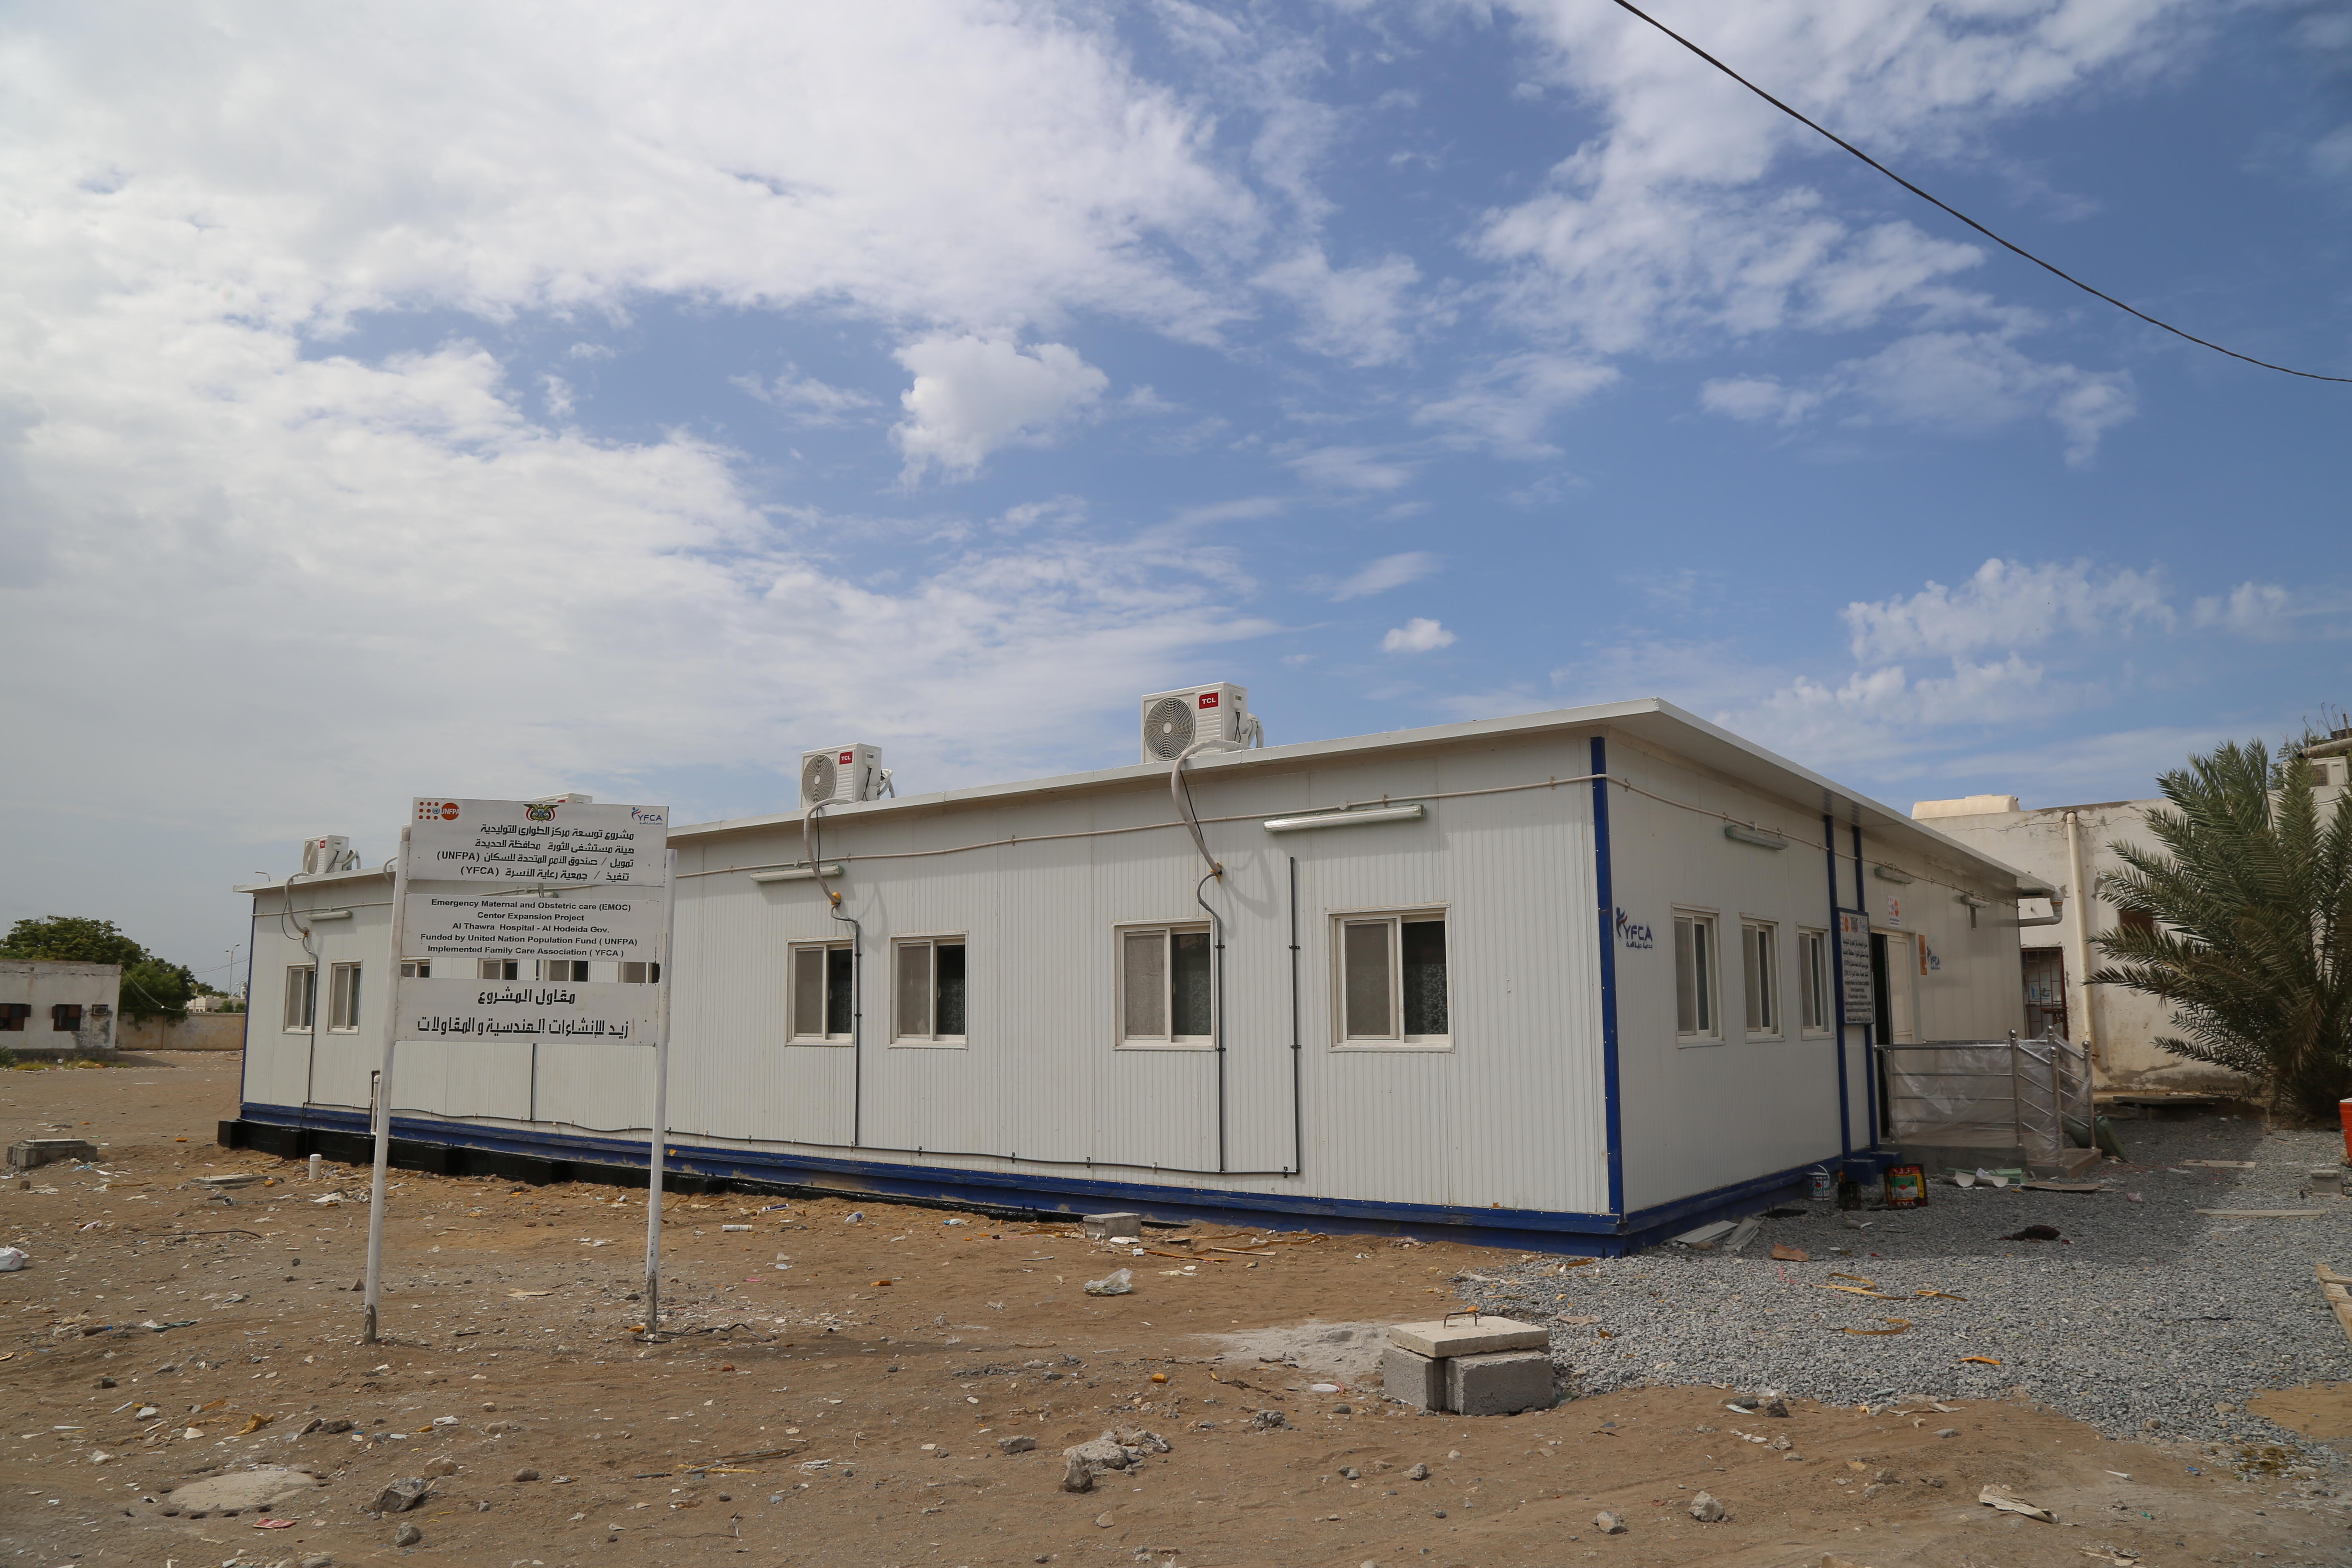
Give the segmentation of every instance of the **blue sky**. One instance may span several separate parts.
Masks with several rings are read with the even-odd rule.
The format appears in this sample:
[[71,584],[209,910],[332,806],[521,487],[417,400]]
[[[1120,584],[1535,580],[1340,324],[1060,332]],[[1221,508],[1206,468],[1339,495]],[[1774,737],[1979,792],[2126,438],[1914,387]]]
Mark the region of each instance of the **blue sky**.
[[[2155,771],[2223,736],[2274,735],[2346,700],[2347,388],[2271,374],[2168,338],[1996,249],[1765,107],[1604,0],[1395,5],[599,8],[593,17],[522,5],[14,7],[0,56],[0,610],[12,664],[0,913],[96,912],[203,969],[242,931],[228,880],[285,870],[302,835],[340,830],[382,857],[411,794],[588,791],[710,818],[786,805],[802,747],[873,741],[912,790],[1127,761],[1137,693],[1202,679],[1243,681],[1277,742],[1656,694],[1894,802],[1994,790],[2042,805],[2147,795]],[[1966,211],[2137,306],[2262,358],[2352,374],[2352,19],[2338,6],[2202,0],[1671,1],[1661,17]]]

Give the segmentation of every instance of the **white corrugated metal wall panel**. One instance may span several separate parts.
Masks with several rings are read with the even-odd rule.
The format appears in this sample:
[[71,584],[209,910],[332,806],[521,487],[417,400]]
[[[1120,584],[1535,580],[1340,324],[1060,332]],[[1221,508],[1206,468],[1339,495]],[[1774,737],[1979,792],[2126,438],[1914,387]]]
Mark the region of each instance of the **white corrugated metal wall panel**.
[[[1620,740],[1610,747],[1610,772],[1696,810],[1685,810],[1618,789],[1612,794],[1612,863],[1617,904],[1655,937],[1649,950],[1617,949],[1625,1202],[1634,1210],[1838,1153],[1836,1045],[1829,1036],[1806,1037],[1797,1013],[1797,933],[1832,926],[1821,817]],[[1720,1029],[1714,1043],[1684,1043],[1677,1039],[1674,921],[1678,907],[1717,918]],[[1775,926],[1784,1025],[1777,1037],[1748,1037],[1739,943],[1743,916]],[[1727,840],[1723,819],[1709,811],[1787,836],[1789,847],[1775,851]]]
[[[1207,895],[1225,917],[1226,1163],[1234,1171],[1282,1169],[1292,1162],[1288,857],[1300,858],[1299,975],[1307,1178],[1186,1176],[1194,1184],[1381,1200],[1596,1211],[1606,1206],[1589,795],[1581,786],[1433,804],[1428,821],[1272,838],[1255,818],[1403,792],[1488,787],[1580,771],[1581,746],[1557,742],[1224,780],[1205,769],[1193,789],[1203,816],[1252,815],[1206,830],[1228,873]],[[865,926],[865,1145],[877,1154],[913,1148],[1208,1169],[1216,1164],[1216,1056],[1208,1050],[1124,1049],[1116,1045],[1117,929],[1124,924],[1198,921],[1201,867],[1181,830],[1036,842],[919,859],[858,859],[872,855],[1167,820],[1166,798],[1156,789],[828,822],[825,855],[846,858],[843,907]],[[777,1077],[777,1062],[841,1050],[780,1046],[782,949],[838,932],[814,884],[689,875],[681,901],[672,1121],[679,1133],[792,1142],[813,1110],[754,1106],[744,1086]],[[1447,908],[1455,1009],[1476,1041],[1444,1053],[1331,1049],[1328,910]],[[963,1050],[891,1047],[891,939],[959,933],[968,940],[969,1037]],[[690,872],[799,859],[798,833],[775,828],[692,847]],[[827,1126],[842,1127],[849,1085],[818,1086],[801,1075],[799,1098],[832,1106]]]

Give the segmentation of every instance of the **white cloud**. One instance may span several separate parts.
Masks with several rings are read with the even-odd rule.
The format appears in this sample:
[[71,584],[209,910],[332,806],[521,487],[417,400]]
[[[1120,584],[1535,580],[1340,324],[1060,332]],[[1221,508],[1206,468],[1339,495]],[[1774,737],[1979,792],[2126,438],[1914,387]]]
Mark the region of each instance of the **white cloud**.
[[133,0],[112,14],[121,32],[17,26],[0,73],[0,175],[14,195],[12,279],[37,289],[75,276],[26,268],[22,246],[90,249],[79,297],[165,275],[187,289],[184,309],[226,286],[239,314],[286,325],[422,302],[492,315],[536,308],[619,310],[641,290],[752,306],[836,300],[888,320],[1004,335],[1080,309],[1204,339],[1242,307],[1226,299],[1228,262],[1255,249],[1265,226],[1257,198],[1210,157],[1213,126],[1171,90],[1139,79],[1101,28],[1018,4],[920,4],[849,10],[713,0],[684,28],[657,15],[601,6],[551,27],[541,13],[434,0],[299,9],[249,26],[199,7]]
[[1866,358],[1847,361],[1806,388],[1790,387],[1771,377],[1711,380],[1702,386],[1699,403],[1708,411],[1748,422],[1796,426],[1834,400],[1854,408],[1847,423],[1884,418],[1920,426],[1968,433],[1982,433],[2031,417],[2047,417],[2066,438],[2065,457],[2071,467],[2087,465],[2105,431],[2132,418],[2137,410],[2133,379],[2127,372],[2093,373],[2070,364],[2037,362],[1995,333],[1937,332],[1908,334]]
[[843,425],[863,411],[880,406],[877,399],[856,390],[836,386],[790,369],[767,382],[755,377],[737,377],[734,384],[757,399],[779,410],[793,425],[806,426],[831,426]]
[[1425,653],[1450,647],[1459,639],[1434,619],[1415,617],[1408,620],[1403,626],[1389,630],[1382,639],[1381,649],[1385,652]]
[[[1576,0],[1508,0],[1534,45],[1528,67],[1539,82],[1574,96],[1600,116],[1601,129],[1556,163],[1543,189],[1488,214],[1473,248],[1510,268],[1507,313],[1520,325],[1590,353],[1674,351],[1702,342],[1795,331],[1849,332],[1900,318],[1915,330],[1978,324],[2014,337],[2032,318],[1953,283],[1989,258],[1929,217],[1856,226],[1785,171],[1793,159],[1840,159],[1817,138],[1621,11]],[[1802,0],[1751,0],[1668,18],[1742,71],[1879,154],[1917,170],[1991,125],[2163,58],[2177,47],[2192,0],[1891,0],[1869,6],[1828,8]],[[2086,454],[2118,405],[2112,385],[2050,395],[2074,451]]]
[[1322,488],[1375,492],[1396,489],[1409,481],[1414,473],[1413,465],[1386,458],[1375,448],[1358,446],[1332,446],[1307,450],[1286,458],[1289,467],[1309,482]]
[[916,378],[900,400],[909,417],[892,431],[906,456],[908,477],[918,478],[934,462],[952,476],[970,476],[991,452],[1014,442],[1041,443],[1068,418],[1097,401],[1108,384],[1108,376],[1063,343],[1042,343],[1025,353],[1010,342],[966,335],[930,337],[905,346],[896,357]]
[[1708,411],[1746,422],[1792,425],[1801,421],[1822,400],[1821,393],[1790,388],[1771,377],[1710,379],[1701,387],[1700,403]]
[[1545,427],[1554,414],[1615,383],[1621,374],[1614,367],[1588,359],[1537,353],[1512,355],[1465,378],[1452,395],[1425,405],[1414,413],[1414,422],[1448,427],[1452,445],[1485,448],[1506,458],[1557,457],[1558,449],[1540,439]]
[[1304,322],[1297,340],[1314,351],[1365,367],[1403,358],[1410,346],[1408,292],[1420,278],[1419,268],[1406,257],[1392,255],[1363,267],[1334,269],[1319,247],[1304,250],[1260,272],[1258,285],[1298,306]]
[[2126,636],[2143,627],[2168,631],[2176,622],[2157,575],[2124,568],[2096,573],[2088,563],[2029,564],[1993,558],[1955,589],[1931,581],[1917,594],[1880,602],[1849,604],[1842,613],[1849,629],[1855,659],[1866,663],[1919,655],[1960,657],[1981,651],[2036,646],[2056,637]]
[[2192,623],[2199,627],[2217,626],[2242,636],[2267,640],[2285,636],[2293,611],[2293,596],[2280,585],[2247,582],[2225,595],[2198,598],[2193,606]]
[[1422,552],[1410,552],[1382,557],[1371,562],[1331,588],[1329,597],[1339,602],[1373,595],[1423,578],[1439,570],[1441,563],[1435,555]]
[[1907,423],[1967,431],[1989,429],[2031,416],[2048,417],[2065,435],[2068,464],[2080,467],[2092,459],[2103,433],[2132,417],[2137,409],[2133,380],[2127,372],[2091,373],[2072,365],[2038,363],[1993,334],[1922,333],[1900,339],[1873,356],[1842,364],[1834,379],[1869,405]]

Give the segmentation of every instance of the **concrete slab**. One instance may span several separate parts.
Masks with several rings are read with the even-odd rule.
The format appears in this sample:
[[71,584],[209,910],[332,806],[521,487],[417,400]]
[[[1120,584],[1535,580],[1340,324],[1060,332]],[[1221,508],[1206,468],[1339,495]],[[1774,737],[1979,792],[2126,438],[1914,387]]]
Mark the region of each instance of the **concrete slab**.
[[1083,1215],[1085,1235],[1091,1239],[1135,1239],[1140,1237],[1140,1217],[1139,1214],[1120,1212]]
[[1383,1348],[1381,1365],[1384,1388],[1388,1396],[1416,1409],[1440,1411],[1445,1409],[1445,1362],[1391,1344]]
[[24,1139],[10,1146],[8,1158],[10,1168],[29,1171],[49,1163],[68,1160],[94,1160],[99,1151],[92,1142],[77,1138]]
[[1492,1352],[1549,1347],[1550,1334],[1545,1328],[1496,1316],[1470,1317],[1465,1314],[1452,1320],[1394,1325],[1389,1331],[1389,1343],[1425,1356],[1442,1358]]
[[1498,1415],[1549,1407],[1554,1404],[1552,1367],[1548,1354],[1540,1352],[1515,1351],[1458,1355],[1444,1361],[1446,1403],[1451,1411],[1468,1416]]

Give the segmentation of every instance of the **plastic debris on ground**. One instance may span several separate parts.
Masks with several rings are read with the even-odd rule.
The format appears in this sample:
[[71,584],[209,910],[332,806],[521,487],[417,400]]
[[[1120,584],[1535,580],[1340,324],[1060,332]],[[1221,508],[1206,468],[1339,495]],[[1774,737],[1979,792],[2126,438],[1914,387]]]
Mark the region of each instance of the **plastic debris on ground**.
[[1084,1287],[1085,1293],[1095,1296],[1111,1296],[1131,1293],[1133,1289],[1131,1269],[1121,1268],[1101,1279],[1087,1282]]

